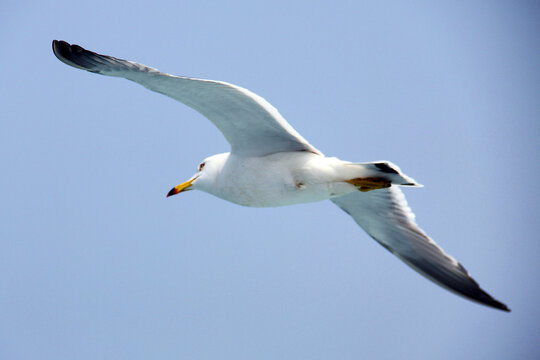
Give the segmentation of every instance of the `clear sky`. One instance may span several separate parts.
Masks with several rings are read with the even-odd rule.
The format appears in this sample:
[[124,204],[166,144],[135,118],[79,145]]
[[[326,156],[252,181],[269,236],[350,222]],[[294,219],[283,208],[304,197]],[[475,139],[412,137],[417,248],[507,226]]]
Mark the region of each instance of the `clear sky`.
[[[100,1],[3,2],[0,6],[0,68],[0,166],[0,359],[532,359],[539,354],[540,310],[538,193],[540,116],[540,8],[537,2],[437,2],[197,1]],[[192,176],[203,157],[228,150],[228,144],[207,119],[181,104],[125,80],[103,77],[68,67],[57,60],[50,49],[52,39],[62,39],[99,52],[144,63],[170,73],[227,81],[250,89],[269,100],[300,133],[325,154],[356,162],[389,159],[426,187],[404,191],[421,227],[466,267],[483,288],[514,310],[509,314],[482,306],[449,293],[418,275],[366,235],[354,222],[329,201],[281,208],[253,209],[241,207],[196,191],[165,199],[170,188]]]

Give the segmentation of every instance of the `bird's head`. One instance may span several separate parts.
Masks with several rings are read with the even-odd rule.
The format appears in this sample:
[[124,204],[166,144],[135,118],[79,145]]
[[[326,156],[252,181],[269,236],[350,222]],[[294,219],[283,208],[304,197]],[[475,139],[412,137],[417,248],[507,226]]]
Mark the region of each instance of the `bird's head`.
[[229,153],[224,153],[211,156],[205,159],[199,164],[197,172],[188,180],[174,187],[168,192],[167,197],[178,194],[182,192],[196,189],[200,190],[207,191],[213,187],[218,175],[226,161]]

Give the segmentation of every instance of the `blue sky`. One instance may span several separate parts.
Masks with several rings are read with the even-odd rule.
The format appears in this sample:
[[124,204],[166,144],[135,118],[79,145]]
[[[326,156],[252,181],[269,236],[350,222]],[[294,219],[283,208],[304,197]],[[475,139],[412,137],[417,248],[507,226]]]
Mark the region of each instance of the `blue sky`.
[[[538,195],[537,191],[540,81],[539,6],[532,2],[408,2],[196,2],[94,2],[3,2],[0,6],[0,37],[2,44],[0,94],[0,153],[2,158],[0,236],[0,358],[5,359],[170,359],[380,359],[533,358],[539,352],[540,314]],[[405,190],[420,226],[466,267],[483,288],[514,310],[510,315],[464,300],[425,280],[368,237],[356,224],[329,201],[288,207],[260,209],[243,208],[196,191],[165,199],[168,190],[194,173],[199,162],[208,155],[228,151],[228,144],[213,125],[192,109],[124,80],[102,77],[65,66],[52,55],[51,40],[62,39],[99,52],[144,63],[170,73],[227,81],[250,89],[269,100],[300,133],[325,154],[352,161],[391,160],[426,187]]]

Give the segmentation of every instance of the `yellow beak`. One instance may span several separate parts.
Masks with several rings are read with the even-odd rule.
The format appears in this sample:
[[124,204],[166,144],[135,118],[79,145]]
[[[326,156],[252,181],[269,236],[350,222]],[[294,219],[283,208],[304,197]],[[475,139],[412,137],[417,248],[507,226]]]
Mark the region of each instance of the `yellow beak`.
[[171,189],[167,195],[167,197],[181,193],[181,192],[190,190],[192,190],[188,188],[191,187],[192,183],[196,180],[198,176],[196,177],[195,177],[190,180],[178,185]]

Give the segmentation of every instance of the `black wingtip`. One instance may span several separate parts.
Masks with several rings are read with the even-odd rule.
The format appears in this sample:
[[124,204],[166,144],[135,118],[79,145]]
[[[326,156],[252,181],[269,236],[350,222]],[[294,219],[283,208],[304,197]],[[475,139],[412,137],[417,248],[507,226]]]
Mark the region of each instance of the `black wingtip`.
[[53,52],[58,59],[64,62],[66,61],[64,60],[70,57],[71,48],[70,50],[70,44],[64,41],[60,40],[53,40],[52,43],[52,48]]
[[511,309],[505,304],[498,301],[494,299],[493,300],[489,305],[497,309],[507,312],[511,312]]
[[480,303],[493,308],[507,312],[511,312],[511,308],[510,310],[507,305],[497,300],[490,295],[486,292],[481,289],[480,288],[481,294],[477,299],[472,298],[470,299],[480,302]]
[[82,69],[87,70],[87,69],[78,65],[74,60],[73,54],[73,50],[74,44],[73,46],[66,42],[62,40],[53,40],[52,45],[52,49],[55,56],[61,61],[70,66]]
[[98,71],[94,70],[95,64],[88,59],[92,56],[98,56],[97,54],[87,50],[78,45],[74,44],[69,44],[68,42],[61,40],[52,40],[52,48],[53,52],[58,59],[64,63],[68,65],[80,69],[85,70],[96,73]]
[[458,263],[458,267],[462,272],[468,278],[469,282],[468,286],[460,286],[450,287],[449,289],[456,292],[457,294],[465,297],[471,300],[490,307],[507,312],[511,312],[507,305],[497,300],[493,297],[487,292],[481,288],[474,278],[472,278],[468,272],[462,264]]

